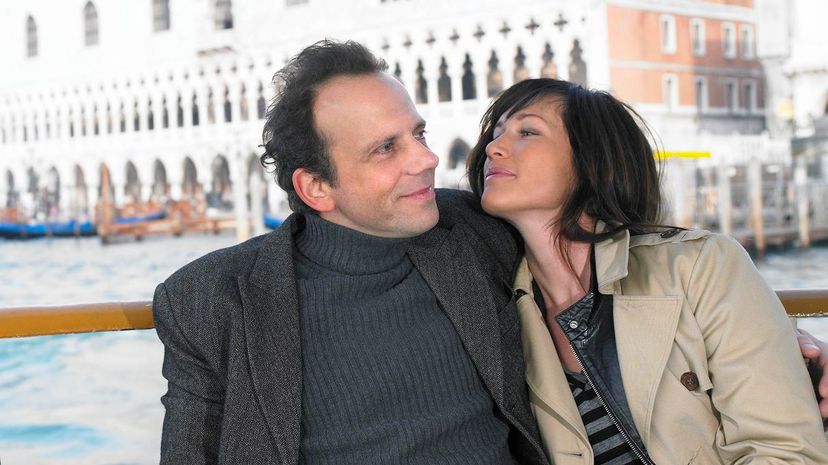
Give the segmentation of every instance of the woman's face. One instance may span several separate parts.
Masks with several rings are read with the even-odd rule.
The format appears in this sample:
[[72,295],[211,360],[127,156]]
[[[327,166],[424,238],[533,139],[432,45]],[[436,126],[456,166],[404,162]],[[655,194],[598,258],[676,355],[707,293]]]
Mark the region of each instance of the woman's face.
[[574,182],[571,146],[560,115],[558,99],[545,97],[512,114],[504,114],[497,123],[493,135],[493,139],[486,148],[487,159],[484,165],[484,187],[481,201],[483,209],[488,213],[514,223],[526,219],[537,217],[546,222],[559,219],[562,208],[570,193]]

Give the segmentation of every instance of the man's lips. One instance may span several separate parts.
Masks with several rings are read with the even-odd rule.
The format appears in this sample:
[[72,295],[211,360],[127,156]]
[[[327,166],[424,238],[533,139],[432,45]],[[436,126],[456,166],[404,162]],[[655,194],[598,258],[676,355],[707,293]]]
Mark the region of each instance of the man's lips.
[[488,180],[493,178],[502,177],[514,176],[514,173],[505,169],[497,167],[492,167],[486,172],[485,179]]
[[410,199],[418,200],[422,199],[426,199],[434,197],[435,193],[433,186],[428,186],[418,190],[402,196],[403,198]]

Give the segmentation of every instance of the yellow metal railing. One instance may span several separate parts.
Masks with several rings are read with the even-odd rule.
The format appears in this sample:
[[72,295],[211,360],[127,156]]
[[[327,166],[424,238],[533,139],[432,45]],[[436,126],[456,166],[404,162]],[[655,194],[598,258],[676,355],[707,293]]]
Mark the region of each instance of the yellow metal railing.
[[[137,301],[135,302],[116,302],[84,304],[61,306],[43,306],[17,307],[0,309],[0,338],[7,338],[122,330],[145,329],[153,328],[151,301]],[[776,291],[788,314],[793,317],[828,317],[828,289],[814,289],[812,290],[782,290]]]

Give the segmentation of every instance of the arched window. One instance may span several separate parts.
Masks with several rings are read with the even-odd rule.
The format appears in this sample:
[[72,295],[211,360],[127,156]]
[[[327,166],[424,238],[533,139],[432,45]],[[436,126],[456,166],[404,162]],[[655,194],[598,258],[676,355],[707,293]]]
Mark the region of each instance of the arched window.
[[242,83],[240,94],[240,120],[245,121],[249,119],[248,100],[246,92],[246,86]]
[[473,70],[473,65],[470,58],[470,56],[467,52],[463,66],[464,72],[462,78],[462,96],[463,100],[472,100],[476,98],[476,89],[475,78]]
[[84,107],[81,107],[80,118],[80,132],[82,137],[85,137],[87,134],[86,114],[85,109]]
[[111,110],[111,106],[108,102],[106,108],[106,132],[111,135],[113,128],[113,126]]
[[452,144],[449,152],[448,169],[454,169],[465,166],[466,160],[471,149],[470,149],[469,145],[462,140],[458,138]]
[[394,77],[401,83],[403,83],[402,78],[402,73],[401,68],[399,62],[395,62],[395,67],[393,73]]
[[98,33],[98,16],[96,8],[93,3],[90,1],[86,3],[84,8],[85,44],[87,46],[97,45],[99,40]]
[[154,130],[154,119],[153,104],[151,99],[150,98],[147,102],[147,130],[151,131]]
[[513,78],[515,83],[516,83],[529,78],[529,73],[527,68],[525,64],[526,57],[523,51],[521,46],[518,46],[514,60],[515,65],[514,70],[514,74]]
[[207,102],[207,124],[215,124],[215,112],[214,97],[212,88],[208,89]]
[[182,103],[182,98],[180,94],[177,97],[176,120],[176,127],[183,127],[184,121],[183,123],[184,117],[184,111]]
[[438,80],[438,101],[442,102],[451,101],[452,97],[451,82],[451,78],[448,76],[447,71],[448,66],[444,56],[442,57],[439,69],[440,72]]
[[73,113],[73,109],[69,109],[68,114],[69,126],[68,124],[69,133],[69,137],[74,139],[75,133],[74,129],[75,127]]
[[192,126],[198,126],[200,122],[199,119],[199,108],[197,98],[197,94],[194,92],[192,96],[191,110]]
[[124,106],[123,102],[120,103],[119,114],[119,131],[123,134],[126,130],[126,118],[125,113]]
[[502,74],[498,67],[499,61],[496,53],[493,49],[488,63],[487,84],[487,93],[488,97],[493,97],[502,90],[503,85],[502,80]]
[[169,0],[153,0],[153,23],[155,32],[170,30],[170,19]]
[[542,62],[541,77],[548,78],[557,78],[557,68],[554,62],[554,53],[551,48],[551,45],[547,42],[545,45],[545,49],[542,58]]
[[232,122],[232,108],[229,96],[229,89],[225,86],[224,93],[224,101],[223,106],[224,122]]
[[133,130],[137,132],[140,128],[140,120],[139,109],[137,99],[135,102],[134,100],[133,113]]
[[427,81],[424,77],[424,68],[422,60],[418,60],[418,65],[416,69],[417,78],[416,95],[416,103],[427,103],[428,101]]
[[27,53],[27,57],[33,57],[37,56],[38,52],[38,48],[37,27],[35,22],[32,16],[29,16],[26,21]]
[[583,85],[586,85],[587,81],[587,67],[582,57],[583,51],[581,48],[579,40],[575,39],[573,43],[573,47],[570,53],[569,78],[571,82]]
[[215,28],[218,30],[233,29],[233,23],[232,4],[231,0],[215,0]]
[[169,126],[169,114],[168,110],[166,97],[163,97],[162,102],[162,128],[166,130]]
[[95,135],[99,135],[99,129],[98,112],[98,108],[96,104],[93,108],[93,134]]
[[265,117],[266,109],[266,102],[263,93],[263,84],[259,82],[258,90],[257,109],[257,113],[258,119],[262,119]]

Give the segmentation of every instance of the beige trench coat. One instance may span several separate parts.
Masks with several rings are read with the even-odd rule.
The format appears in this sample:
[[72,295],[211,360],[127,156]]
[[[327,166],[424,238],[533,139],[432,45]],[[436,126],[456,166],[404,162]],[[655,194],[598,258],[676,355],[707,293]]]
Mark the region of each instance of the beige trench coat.
[[[810,382],[791,326],[775,293],[769,289],[740,245],[728,237],[703,231],[684,231],[677,234],[653,234],[631,237],[626,232],[595,245],[595,263],[599,292],[613,296],[613,314],[619,362],[631,415],[652,459],[659,465],[696,464],[828,464],[828,449]],[[530,398],[547,454],[555,464],[594,464],[583,424],[544,321],[534,299],[529,269],[524,258],[516,277],[515,288],[527,292],[517,301]],[[680,381],[686,373],[694,373],[698,382],[686,387]]]

